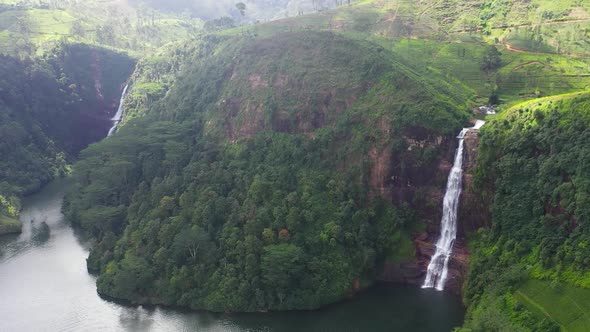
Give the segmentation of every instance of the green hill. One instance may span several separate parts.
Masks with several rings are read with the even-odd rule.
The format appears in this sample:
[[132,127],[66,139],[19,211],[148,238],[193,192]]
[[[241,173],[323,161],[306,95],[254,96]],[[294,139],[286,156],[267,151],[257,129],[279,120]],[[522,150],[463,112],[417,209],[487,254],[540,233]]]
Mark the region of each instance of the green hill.
[[[381,200],[389,175],[389,159],[403,158],[405,165],[391,173],[400,178],[408,176],[401,172],[432,173],[432,161],[441,157],[436,137],[454,133],[467,121],[467,114],[448,92],[408,75],[412,70],[397,63],[395,55],[376,44],[324,32],[295,32],[257,38],[229,38],[209,47],[211,53],[187,67],[168,93],[141,118],[129,120],[117,135],[86,150],[74,171],[80,186],[67,197],[66,212],[70,219],[100,240],[89,258],[89,267],[99,271],[99,293],[136,302],[162,303],[221,311],[310,309],[339,300],[376,276],[379,261],[399,250],[407,235],[415,226],[411,209],[395,208]],[[409,146],[411,140],[423,140],[423,145]]]
[[203,24],[201,20],[183,16],[180,14],[160,12],[145,6],[131,6],[125,1],[108,1],[88,0],[83,2],[71,1],[22,1],[0,0],[0,53],[16,56],[39,54],[52,49],[57,44],[64,41],[99,45],[105,47],[140,54],[168,43],[185,39],[197,33]]

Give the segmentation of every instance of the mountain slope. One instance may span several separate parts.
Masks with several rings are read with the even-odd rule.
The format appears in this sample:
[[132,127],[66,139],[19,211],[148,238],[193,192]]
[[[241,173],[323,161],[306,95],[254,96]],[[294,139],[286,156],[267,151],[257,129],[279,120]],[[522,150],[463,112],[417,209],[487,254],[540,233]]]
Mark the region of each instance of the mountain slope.
[[[312,309],[338,300],[376,278],[382,259],[401,254],[401,244],[416,225],[411,207],[393,207],[386,202],[392,174],[397,182],[413,181],[414,173],[427,177],[437,169],[434,162],[444,154],[435,147],[447,141],[442,138],[464,125],[468,116],[449,97],[405,74],[408,69],[390,61],[393,55],[378,45],[323,32],[297,32],[265,38],[221,40],[206,57],[188,67],[163,99],[159,100],[143,117],[129,120],[117,135],[85,151],[74,172],[80,186],[66,198],[66,215],[99,240],[89,259],[89,268],[99,271],[98,289],[101,294],[142,303],[163,303],[222,311]],[[389,168],[399,160],[404,162],[400,169]]]
[[[590,237],[588,224],[590,201],[589,136],[590,98],[585,94],[525,104],[514,108],[488,124],[482,131],[476,181],[481,194],[491,199],[492,228],[488,230],[482,230],[474,239],[474,251],[465,296],[470,306],[470,314],[467,326],[478,329],[497,329],[503,319],[523,328],[537,330],[551,330],[552,319],[544,316],[522,314],[522,303],[529,306],[530,301],[515,301],[513,293],[529,278],[550,280],[557,300],[560,284],[588,288],[590,275],[587,244]],[[551,303],[551,291],[546,291],[545,303]],[[494,310],[503,313],[495,319],[490,319]],[[532,327],[535,321],[539,324],[536,328]],[[502,302],[498,298],[509,299]],[[571,321],[560,321],[567,324]]]

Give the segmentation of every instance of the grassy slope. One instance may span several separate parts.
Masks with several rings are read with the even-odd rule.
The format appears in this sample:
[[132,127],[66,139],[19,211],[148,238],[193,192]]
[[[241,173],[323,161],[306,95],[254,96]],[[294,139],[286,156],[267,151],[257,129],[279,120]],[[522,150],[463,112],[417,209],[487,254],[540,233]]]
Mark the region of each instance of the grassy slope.
[[[48,6],[16,8],[0,12],[0,49],[10,53],[11,45],[16,41],[22,43],[26,40],[32,43],[40,52],[57,41],[66,38],[67,40],[101,45],[134,52],[140,55],[147,49],[153,49],[173,41],[187,39],[197,31],[203,23],[199,20],[186,19],[177,14],[156,12],[130,6],[124,2],[110,3],[112,2],[92,1],[85,1],[83,5],[73,4],[59,8],[53,8]],[[113,29],[113,37],[100,38],[98,30],[106,27]],[[28,32],[22,33],[20,22],[28,22]],[[74,24],[78,24],[82,29],[82,33],[74,33]],[[11,4],[11,1],[1,0],[0,4]]]
[[[436,158],[442,151],[419,146],[408,149],[403,137],[412,137],[411,130],[417,128],[426,140],[454,133],[467,122],[465,108],[453,103],[452,93],[442,93],[428,82],[415,80],[411,68],[393,63],[395,55],[375,44],[327,32],[297,31],[252,39],[230,38],[212,46],[212,54],[190,64],[154,111],[158,117],[187,125],[203,124],[204,130],[196,129],[208,146],[238,151],[265,137],[274,143],[282,138],[304,142],[309,148],[301,153],[307,158],[315,155],[326,164],[311,163],[314,172],[325,172],[328,176],[345,174],[347,186],[363,188],[358,192],[359,202],[354,211],[360,210],[369,190],[378,190],[387,176],[376,177],[375,185],[368,177],[372,164],[380,162],[386,167],[388,154],[404,155],[404,169],[414,169],[419,164],[434,165],[428,158]],[[295,224],[283,225],[285,218],[268,219],[259,212],[243,214],[243,223],[219,215],[214,228],[200,211],[189,208],[198,218],[183,218],[189,211],[188,205],[185,213],[174,213],[174,218],[184,227],[201,226],[220,246],[220,255],[237,266],[230,271],[213,262],[206,267],[219,273],[204,276],[180,275],[179,271],[198,266],[197,262],[178,261],[158,267],[153,276],[146,276],[147,281],[157,286],[147,288],[143,299],[119,281],[132,270],[129,260],[118,254],[136,255],[149,264],[156,264],[154,250],[159,250],[159,257],[173,245],[169,240],[150,238],[148,251],[137,250],[136,241],[126,241],[130,237],[148,233],[146,215],[128,216],[119,227],[126,228],[114,252],[114,236],[92,254],[96,269],[102,269],[98,288],[101,293],[136,301],[148,300],[215,310],[308,309],[343,298],[355,277],[370,277],[375,264],[370,260],[335,264],[347,270],[339,272],[322,261],[321,266],[332,275],[315,279],[336,287],[327,294],[314,282],[303,287],[294,281],[288,288],[290,301],[274,303],[273,284],[252,285],[245,273],[243,250],[234,256],[232,248],[239,248],[235,242],[248,239],[260,241],[263,228],[276,231],[287,227],[294,241],[309,257],[323,256],[332,249],[324,249],[321,242],[334,219],[329,217],[333,207],[322,205],[322,213],[300,227]],[[188,175],[200,167],[197,163],[216,165],[235,165],[226,171],[229,178],[244,175],[241,180],[210,188],[228,188],[218,192],[220,197],[233,198],[239,206],[248,206],[245,197],[257,187],[250,174],[266,174],[245,168],[250,162],[255,169],[270,165],[268,161],[240,160],[232,154],[220,154],[218,162],[206,162],[202,157],[204,148],[197,147],[174,164],[177,169],[167,169],[155,153],[155,168],[166,181]],[[101,213],[114,210],[111,201],[93,201],[99,197],[127,197],[137,189],[137,183],[121,190],[120,195],[110,195],[118,186],[101,186],[99,182],[111,180],[123,188],[127,182],[103,174],[107,167],[97,167],[95,159],[85,159],[77,165],[79,174],[85,173],[82,167],[90,167],[99,179],[68,198],[71,216],[79,213],[82,226],[88,229],[106,227]],[[125,137],[142,119],[128,121],[117,135],[88,149],[86,155],[98,157],[104,149],[125,161],[112,164],[109,174],[123,174],[118,166],[144,169],[146,151],[120,153],[129,147],[138,148],[129,138],[137,139],[138,133]],[[297,174],[305,168],[296,164],[290,171],[298,152],[297,146],[276,147],[287,155],[273,160],[278,169],[268,176],[285,186],[295,181],[282,174]],[[187,180],[166,195],[188,197],[208,189],[208,183]],[[389,240],[396,244],[389,253],[401,259],[413,253],[408,241],[397,247],[403,236],[399,234]],[[210,288],[195,287],[193,293],[178,288],[176,279],[200,285],[210,284]],[[270,295],[263,303],[254,303],[250,294],[257,287]],[[137,174],[143,176],[146,183],[155,183],[149,172],[133,171],[129,181],[134,181]],[[368,244],[379,254],[388,248],[369,239]],[[274,197],[285,197],[274,184],[266,189]],[[253,248],[249,253],[257,270],[259,250]],[[226,239],[222,229],[236,230],[235,239]],[[303,192],[306,186],[286,188],[284,192]],[[251,150],[262,155],[269,155],[270,151],[262,147]],[[352,249],[351,242],[345,242],[339,251]],[[161,202],[160,191],[153,190],[154,200]],[[347,228],[353,225],[351,218],[343,217]],[[182,162],[195,156],[191,167]],[[234,280],[244,284],[237,293]],[[170,230],[171,236],[181,232],[179,227]],[[315,300],[298,290],[314,293]],[[385,156],[384,161],[374,160],[381,154]],[[130,204],[124,200],[116,206]],[[310,269],[309,276],[319,274]],[[187,134],[181,137],[186,140],[192,136]],[[349,234],[362,234],[356,229]],[[104,253],[117,252],[114,257]],[[158,223],[158,229],[168,223]]]
[[563,331],[581,332],[590,331],[590,289],[586,289],[560,284],[553,286],[551,282],[538,280],[529,280],[515,292],[515,297],[522,303],[532,312],[541,318],[547,317],[559,324]]
[[[481,60],[488,44],[494,43],[496,36],[481,33],[481,26],[501,26],[500,22],[509,25],[527,24],[533,21],[537,14],[530,14],[530,10],[516,2],[503,20],[499,20],[497,13],[486,21],[477,19],[476,31],[461,33],[456,32],[469,16],[479,17],[483,9],[478,7],[485,1],[460,1],[443,2],[428,1],[419,3],[368,0],[327,12],[276,21],[266,24],[224,31],[224,35],[247,35],[268,36],[279,32],[307,30],[327,30],[339,32],[345,35],[375,42],[397,54],[401,63],[412,68],[417,75],[423,78],[429,78],[438,85],[445,81],[451,83],[466,98],[476,103],[485,103],[493,90],[497,89],[503,102],[512,104],[521,100],[582,90],[590,87],[590,59],[583,57],[573,57],[551,53],[518,52],[510,49],[499,38],[496,45],[502,52],[503,66],[497,75],[486,75],[480,69]],[[533,13],[549,11],[556,6],[548,3],[540,3]],[[561,31],[564,26],[549,21],[551,29]],[[572,8],[568,1],[561,1],[560,8]],[[497,28],[497,35],[507,32],[509,28]],[[585,15],[575,11],[573,15]]]
[[[481,0],[440,2],[436,1],[418,2],[366,0],[334,10],[225,31],[220,34],[255,34],[259,36],[269,36],[279,32],[307,30],[330,30],[361,39],[369,39],[395,52],[400,58],[403,64],[412,68],[416,76],[431,79],[436,87],[445,81],[467,100],[480,104],[486,102],[489,95],[497,88],[504,103],[514,103],[521,99],[577,91],[590,87],[589,68],[590,59],[582,58],[571,58],[554,54],[513,52],[500,45],[503,50],[503,67],[498,75],[484,75],[479,68],[486,44],[497,38],[499,44],[503,43],[503,36],[514,32],[505,26],[522,26],[519,31],[528,28],[527,24],[548,24],[546,29],[564,34],[577,46],[568,53],[584,53],[582,37],[568,32],[567,24],[575,24],[575,29],[584,29],[579,25],[585,22],[559,23],[564,20],[581,20],[588,16],[584,8],[575,6],[572,1],[562,0],[557,2],[537,1],[530,5],[523,1],[516,1],[504,11],[498,4],[502,1],[485,1]],[[26,15],[35,23],[30,36],[36,45],[50,43],[65,36],[87,42],[98,42],[94,32],[97,26],[107,23],[100,18],[107,16],[108,6],[95,2],[90,2],[78,10],[33,9],[25,11],[8,11],[0,14],[0,44],[7,43],[13,36],[15,17]],[[159,14],[146,38],[138,29],[137,12],[135,8],[124,6],[118,10],[131,18],[131,29],[115,31],[117,37],[112,46],[136,50],[154,47],[168,41],[186,39],[194,30],[194,22],[187,25],[178,17]],[[82,22],[88,33],[83,37],[71,35],[72,24],[76,21]],[[569,13],[539,22],[539,16],[555,12],[557,8],[568,8]],[[120,26],[123,18],[119,16],[109,20],[115,27]],[[489,27],[493,33],[480,33],[484,27]],[[473,26],[474,31],[462,32],[457,31]],[[562,42],[561,49],[566,49],[567,42]]]
[[[525,322],[519,312],[522,305],[540,321],[544,319],[557,324],[563,331],[588,331],[588,296],[590,292],[590,273],[582,260],[586,257],[584,240],[588,238],[585,223],[564,227],[571,220],[585,220],[584,209],[589,205],[583,201],[589,189],[582,184],[588,179],[588,172],[584,170],[584,140],[576,140],[587,133],[589,91],[539,98],[519,103],[499,115],[485,127],[478,165],[483,171],[494,174],[490,180],[500,187],[495,191],[494,206],[494,225],[487,235],[478,237],[479,243],[473,243],[472,272],[493,275],[494,271],[502,271],[505,275],[492,277],[486,285],[478,275],[472,276],[466,286],[470,303],[467,323],[470,328],[484,323],[490,314],[490,298],[495,296],[514,297],[517,306],[503,304],[499,315],[518,325]],[[511,187],[506,178],[510,176],[511,160],[518,160],[520,170],[514,170],[511,180],[517,183],[517,177],[539,178],[538,182],[525,180]],[[527,195],[534,196],[543,208],[533,213],[529,213],[531,202]],[[546,253],[547,242],[559,237],[556,243],[558,254]],[[576,182],[575,195],[555,188],[565,188],[572,184],[573,178]],[[527,144],[538,148],[533,156],[527,149]],[[561,176],[550,178],[555,169],[561,169]],[[526,135],[542,125],[546,128],[532,135]],[[495,147],[493,155],[488,154],[491,141]],[[483,260],[489,262],[483,270],[480,264]],[[511,195],[512,204],[506,200],[505,195]],[[550,124],[543,118],[553,116]],[[546,222],[555,218],[554,224]],[[560,135],[551,135],[556,130]],[[569,198],[572,204],[566,207]],[[534,160],[540,164],[534,167]],[[480,284],[474,289],[474,283]]]
[[21,231],[21,223],[17,220],[4,215],[0,214],[0,235],[8,234],[13,233],[20,233]]

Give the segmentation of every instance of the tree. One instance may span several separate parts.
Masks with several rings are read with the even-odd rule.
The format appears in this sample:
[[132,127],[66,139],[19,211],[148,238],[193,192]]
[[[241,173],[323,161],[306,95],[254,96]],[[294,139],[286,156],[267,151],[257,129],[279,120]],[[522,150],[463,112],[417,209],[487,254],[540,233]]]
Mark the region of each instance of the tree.
[[207,31],[216,31],[220,30],[229,29],[235,27],[235,23],[233,19],[229,17],[221,17],[221,18],[209,21],[207,21],[204,25],[204,29]]
[[235,5],[235,6],[238,10],[242,16],[245,16],[246,6],[243,2],[240,2]]
[[261,268],[263,275],[263,280],[268,289],[274,289],[274,292],[277,296],[281,304],[289,290],[294,288],[291,284],[299,279],[300,272],[304,269],[301,263],[303,253],[302,249],[294,245],[286,244],[280,244],[278,245],[271,245],[264,247],[264,252],[262,256],[262,261]]
[[502,66],[501,54],[495,46],[491,45],[488,48],[483,58],[482,57],[482,62],[480,68],[487,73],[493,72]]
[[86,31],[83,26],[80,20],[76,20],[72,25],[71,30],[71,34],[84,38],[86,33]]

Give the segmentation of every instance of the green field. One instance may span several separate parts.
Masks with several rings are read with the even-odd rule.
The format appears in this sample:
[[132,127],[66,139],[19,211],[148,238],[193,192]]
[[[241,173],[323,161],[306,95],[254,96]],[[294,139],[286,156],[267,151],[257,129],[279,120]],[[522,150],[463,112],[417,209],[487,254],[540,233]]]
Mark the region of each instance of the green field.
[[4,215],[0,214],[0,235],[14,233],[20,233],[21,229],[21,224],[18,220],[8,217]]
[[535,280],[534,279],[526,282],[521,288],[516,291],[515,296],[525,307],[539,317],[548,318],[554,321],[561,326],[562,331],[583,332],[590,331],[590,289],[579,288],[563,284],[553,284],[548,281]]
[[186,39],[198,31],[203,23],[199,20],[182,17],[180,14],[156,12],[145,8],[135,8],[124,2],[85,1],[84,5],[72,3],[65,3],[50,6],[43,2],[37,5],[3,0],[0,3],[0,52],[13,55],[27,53],[35,49],[37,54],[42,54],[47,49],[51,49],[54,44],[63,40],[71,42],[80,42],[99,45],[135,53],[142,54],[147,50],[156,48],[170,42]]
[[[428,81],[435,81],[439,85],[447,84],[456,90],[456,94],[477,104],[487,103],[491,94],[496,91],[502,103],[509,106],[524,100],[585,90],[590,87],[590,59],[584,54],[590,54],[589,43],[585,37],[589,16],[585,5],[563,0],[558,2],[534,1],[532,12],[525,1],[512,1],[505,12],[501,12],[500,0],[489,1],[482,8],[478,1],[412,2],[367,0],[322,13],[278,20],[270,23],[237,28],[221,31],[221,35],[247,35],[270,36],[283,31],[324,30],[334,31],[355,39],[370,40],[395,53],[399,65],[411,68],[412,72],[407,74]],[[486,74],[479,67],[488,47],[493,44],[502,52],[502,66],[496,73]],[[536,19],[543,15],[553,18],[540,22]],[[475,26],[473,32],[463,32],[470,24]],[[468,22],[468,16],[481,17],[475,22]],[[421,13],[411,19],[406,13]],[[561,8],[562,12],[557,13],[557,8]]]

